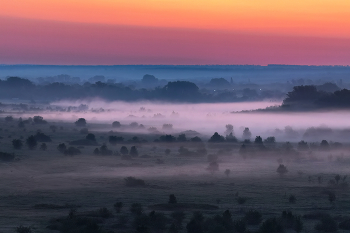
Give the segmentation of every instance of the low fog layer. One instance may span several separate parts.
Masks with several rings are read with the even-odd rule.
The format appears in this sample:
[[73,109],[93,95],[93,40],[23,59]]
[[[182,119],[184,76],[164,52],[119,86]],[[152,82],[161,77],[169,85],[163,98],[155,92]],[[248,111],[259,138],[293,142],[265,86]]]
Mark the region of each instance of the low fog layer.
[[[260,136],[264,138],[271,136],[275,136],[277,141],[297,141],[304,139],[311,141],[318,141],[324,139],[329,140],[346,141],[350,131],[350,124],[347,119],[350,117],[350,111],[314,112],[305,112],[301,113],[283,112],[274,113],[260,112],[248,112],[242,113],[241,110],[253,110],[263,108],[270,106],[278,105],[281,103],[266,102],[199,104],[179,104],[144,102],[129,103],[123,102],[107,102],[100,100],[93,101],[73,101],[75,102],[64,101],[56,102],[51,105],[52,108],[58,107],[60,111],[41,112],[37,113],[47,119],[53,121],[58,121],[73,122],[80,118],[86,118],[89,128],[93,123],[105,124],[105,127],[99,126],[101,131],[107,131],[114,130],[127,132],[150,133],[146,130],[151,127],[155,127],[159,133],[175,134],[188,130],[193,130],[198,132],[205,137],[210,137],[215,132],[224,135],[226,130],[225,125],[230,124],[234,126],[233,133],[237,138],[241,138],[244,128],[248,127],[252,134],[252,140],[256,136]],[[111,124],[115,121],[119,121],[124,127],[120,129],[112,129]],[[136,127],[126,127],[134,122],[144,125],[143,129]],[[17,115],[23,118],[33,117],[34,112]],[[163,124],[172,124],[172,129],[163,129]]]

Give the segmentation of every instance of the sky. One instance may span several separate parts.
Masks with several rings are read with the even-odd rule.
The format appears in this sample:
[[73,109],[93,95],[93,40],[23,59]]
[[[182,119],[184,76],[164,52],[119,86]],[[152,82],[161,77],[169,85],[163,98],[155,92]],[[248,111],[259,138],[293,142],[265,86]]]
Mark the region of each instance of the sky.
[[0,0],[0,64],[48,64],[71,65],[113,65],[136,64],[182,64],[186,65],[197,64],[253,64],[257,65],[278,64],[323,65],[350,65],[350,0],[344,0],[175,0],[14,0]]

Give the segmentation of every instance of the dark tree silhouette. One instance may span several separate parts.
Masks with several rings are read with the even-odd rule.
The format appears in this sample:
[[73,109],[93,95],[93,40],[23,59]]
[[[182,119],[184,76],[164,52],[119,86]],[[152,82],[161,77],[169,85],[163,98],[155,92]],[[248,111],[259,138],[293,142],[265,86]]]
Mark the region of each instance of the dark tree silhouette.
[[81,127],[85,127],[87,123],[85,119],[83,118],[79,118],[75,123],[76,126]]
[[44,151],[48,150],[47,149],[47,147],[46,143],[42,143],[40,146],[40,149]]
[[181,134],[177,137],[177,141],[180,142],[186,142],[187,140],[186,135],[185,134]]
[[15,150],[16,149],[21,149],[23,145],[22,141],[19,139],[14,139],[13,141],[12,139],[12,144]]
[[211,162],[206,169],[207,170],[211,172],[212,174],[217,171],[219,170],[219,166],[217,162]]
[[42,116],[34,116],[33,118],[33,122],[36,124],[47,124],[47,121],[44,120]]
[[37,141],[33,135],[29,136],[26,140],[26,144],[30,150],[31,150],[35,149],[37,145]]
[[60,143],[62,144],[59,144],[57,148],[59,152],[64,153],[67,148],[65,144],[64,143]]
[[96,138],[94,134],[90,133],[86,136],[86,139],[92,141],[96,141]]
[[119,142],[123,142],[124,140],[124,138],[123,137],[113,136],[109,136],[109,142],[111,145],[115,145]]
[[230,169],[226,169],[224,172],[224,174],[228,177],[230,174],[231,170]]
[[228,124],[224,127],[226,127],[225,134],[228,135],[232,133],[233,135],[233,125],[229,124]]
[[262,138],[260,136],[256,136],[256,137],[254,141],[255,144],[263,144]]
[[120,153],[123,155],[128,155],[129,153],[129,152],[126,146],[122,146],[120,150]]
[[249,129],[249,128],[246,127],[243,132],[243,134],[242,138],[245,139],[250,139],[252,135]]
[[112,123],[112,127],[115,128],[120,128],[121,127],[121,123],[119,121],[115,121]]
[[266,138],[264,141],[265,144],[275,144],[276,140],[275,137],[271,136],[271,137]]
[[135,157],[139,156],[138,155],[138,151],[136,147],[137,146],[132,146],[130,149],[130,153],[129,151],[130,156]]
[[277,173],[280,173],[278,174],[283,175],[287,173],[288,171],[285,165],[282,164],[281,163],[277,169]]
[[217,133],[216,131],[214,134],[208,141],[209,142],[215,143],[220,142],[224,142],[225,140],[225,138]]
[[169,196],[169,200],[168,203],[171,204],[176,204],[177,202],[177,200],[174,194],[170,194]]

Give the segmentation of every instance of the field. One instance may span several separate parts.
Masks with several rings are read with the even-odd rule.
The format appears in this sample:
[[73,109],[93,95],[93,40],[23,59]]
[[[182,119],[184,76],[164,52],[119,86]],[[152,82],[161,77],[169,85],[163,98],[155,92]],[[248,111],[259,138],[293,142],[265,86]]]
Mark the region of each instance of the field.
[[[94,134],[99,146],[78,146],[82,154],[71,156],[58,152],[57,145],[86,137],[73,123],[63,122],[54,123],[59,128],[54,132],[50,130],[50,123],[39,125],[34,124],[26,126],[24,131],[13,122],[6,122],[1,119],[1,152],[15,152],[15,159],[10,162],[0,162],[1,179],[0,184],[0,232],[14,232],[19,225],[30,227],[35,232],[56,232],[47,228],[53,220],[67,216],[71,209],[75,209],[78,215],[85,215],[105,207],[113,213],[113,217],[101,220],[98,224],[104,232],[135,232],[132,214],[129,209],[133,203],[141,203],[146,214],[153,210],[164,213],[169,220],[173,209],[168,205],[169,194],[175,194],[178,204],[176,210],[184,211],[185,219],[179,232],[186,232],[186,225],[190,220],[194,211],[200,211],[206,217],[212,217],[229,209],[234,220],[243,218],[248,210],[258,210],[262,215],[262,221],[273,217],[280,218],[282,211],[292,211],[293,215],[302,215],[303,232],[319,232],[313,229],[321,217],[317,215],[330,214],[338,223],[349,219],[347,212],[350,207],[350,197],[347,187],[346,178],[349,162],[346,144],[341,150],[299,152],[295,154],[286,153],[282,150],[277,150],[272,153],[256,153],[243,156],[238,152],[242,143],[229,143],[153,142],[154,138],[159,136],[124,132],[109,132],[98,130],[109,126],[96,124],[89,128],[89,132]],[[20,150],[13,149],[11,142],[23,135],[23,141],[30,135],[34,135],[38,130],[51,136],[53,142],[47,142],[47,150],[34,149],[30,151],[25,144]],[[139,155],[134,157],[124,157],[118,153],[122,146],[136,146]],[[104,143],[113,151],[112,155],[97,155],[92,152]],[[109,144],[107,137],[111,134],[124,137],[125,141],[114,146]],[[144,180],[145,185],[127,186],[125,180],[126,176]],[[184,155],[179,154],[178,150],[182,146],[190,151],[206,148],[206,152]],[[280,162],[287,166],[288,172],[282,175],[276,172]],[[123,207],[120,213],[116,213],[113,206],[116,202],[123,202]],[[149,141],[135,143],[126,141],[135,136]],[[219,169],[207,169],[213,157]],[[247,231],[258,231],[260,225],[247,225]],[[330,182],[338,173],[341,177],[339,184]],[[335,201],[329,201],[329,193],[335,194]],[[126,219],[124,225],[120,226],[121,216]],[[275,148],[282,148],[282,143],[276,142]],[[170,154],[165,153],[166,148],[170,149]],[[231,170],[229,174],[223,173],[227,169]],[[285,232],[296,232],[287,228]],[[291,195],[295,197],[295,201],[290,200]],[[166,223],[166,228],[170,226],[170,221]],[[162,204],[160,208],[153,205]],[[307,217],[312,213],[316,216]]]

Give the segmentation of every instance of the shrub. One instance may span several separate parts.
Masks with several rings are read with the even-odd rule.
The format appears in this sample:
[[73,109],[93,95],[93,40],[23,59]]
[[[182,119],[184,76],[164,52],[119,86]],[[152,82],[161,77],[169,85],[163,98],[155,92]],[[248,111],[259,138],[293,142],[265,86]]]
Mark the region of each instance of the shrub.
[[14,139],[13,141],[12,139],[12,144],[15,150],[16,149],[21,149],[23,145],[22,141],[19,139]]
[[320,222],[315,225],[315,230],[322,232],[334,232],[338,230],[338,227],[336,221],[329,216],[324,216],[320,221]]
[[22,226],[17,227],[16,229],[16,233],[32,233],[32,231],[30,227],[25,227],[21,225]]
[[248,225],[257,225],[261,222],[262,218],[262,216],[260,212],[254,210],[250,210],[245,214],[244,219]]
[[141,215],[143,211],[143,208],[141,204],[139,203],[133,203],[130,208],[130,212],[135,215]]
[[126,146],[122,146],[120,150],[120,153],[123,155],[128,155],[129,153],[129,152]]
[[26,143],[29,149],[31,150],[35,149],[37,145],[37,141],[35,137],[32,135],[30,136],[26,139]]
[[129,152],[130,156],[135,157],[139,156],[138,155],[138,151],[136,147],[134,146],[132,146],[130,150],[130,154]]
[[277,169],[277,173],[280,173],[278,174],[283,175],[287,173],[288,171],[285,165],[282,164],[281,163]]
[[289,198],[289,203],[293,203],[293,205],[296,201],[296,197],[294,195],[290,195]]
[[238,197],[237,199],[237,203],[240,204],[244,204],[247,200],[247,198],[243,197]]
[[41,150],[46,151],[47,149],[47,147],[46,143],[42,143],[40,147]]
[[170,194],[169,196],[169,200],[168,203],[171,204],[176,204],[177,202],[177,200],[174,194]]
[[39,142],[50,142],[52,141],[50,137],[41,132],[37,132],[34,137],[35,137],[35,139]]
[[65,156],[66,155],[68,155],[72,156],[81,154],[81,152],[78,148],[72,147],[70,147],[64,151]]
[[117,213],[120,213],[123,206],[123,203],[121,202],[116,202],[114,205],[114,207]]
[[133,187],[138,186],[145,186],[145,181],[141,179],[138,179],[134,177],[128,177],[124,179],[126,187],[127,186]]
[[119,142],[123,142],[124,140],[124,138],[123,137],[113,136],[109,136],[109,142],[111,145],[115,145]]
[[86,134],[85,135],[89,133],[88,128],[83,128],[79,131],[81,135],[82,134]]
[[259,233],[280,233],[284,232],[283,227],[277,222],[276,218],[270,218],[263,222],[259,229]]
[[57,148],[59,152],[64,153],[65,152],[67,148],[65,144],[63,143],[62,143],[58,145]]
[[87,133],[86,139],[92,141],[94,141],[95,143],[96,139],[96,138],[94,134],[90,133],[88,135]]
[[0,153],[0,160],[3,161],[7,162],[12,161],[14,160],[15,156],[13,153],[9,154],[11,153],[1,152]]
[[7,116],[4,118],[6,122],[11,122],[15,119],[11,116]]

